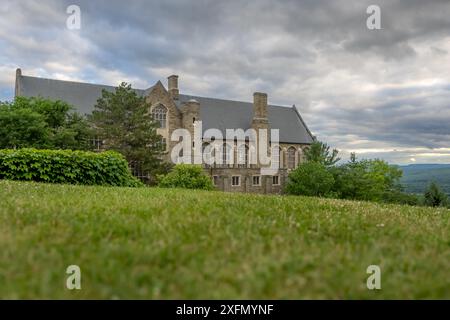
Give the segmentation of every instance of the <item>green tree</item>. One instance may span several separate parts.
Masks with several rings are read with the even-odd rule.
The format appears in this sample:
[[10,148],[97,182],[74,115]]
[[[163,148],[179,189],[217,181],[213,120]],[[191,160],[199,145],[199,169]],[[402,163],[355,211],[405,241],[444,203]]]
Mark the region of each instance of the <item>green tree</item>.
[[433,207],[445,206],[448,205],[448,196],[440,189],[439,185],[434,182],[432,182],[424,194],[424,201],[425,205]]
[[338,156],[338,150],[336,149],[330,150],[330,146],[320,141],[314,141],[311,145],[305,152],[305,157],[306,161],[311,162],[317,162],[322,164],[328,167],[333,165],[337,163],[340,159]]
[[10,108],[11,107],[3,104],[0,108],[0,149],[31,147],[43,147],[47,146],[49,133],[47,125],[43,116],[31,110],[23,109],[18,110]]
[[328,196],[334,183],[333,175],[329,172],[324,164],[317,162],[306,162],[301,164],[289,174],[288,181],[285,190],[288,194],[312,196]]
[[349,199],[375,201],[380,201],[385,197],[387,192],[398,192],[401,188],[399,181],[402,175],[402,171],[398,167],[389,165],[387,162],[379,159],[362,160],[358,161],[353,153],[349,162],[345,164],[329,169],[335,180],[333,190],[340,198]]
[[203,172],[202,167],[198,165],[180,164],[174,167],[171,172],[164,176],[160,176],[159,186],[167,188],[183,188],[192,189],[213,190],[214,188],[210,177],[206,176]]
[[12,103],[0,103],[0,148],[17,148],[28,147],[58,149],[71,149],[88,150],[93,147],[90,142],[91,134],[88,123],[84,117],[72,111],[72,107],[64,101],[46,99],[39,97],[16,97]]
[[137,95],[130,85],[123,83],[112,92],[102,90],[102,97],[98,99],[93,112],[89,118],[94,128],[96,136],[100,137],[105,140],[105,149],[118,151],[125,157],[130,165],[138,164],[140,169],[144,172],[151,174],[161,173],[167,171],[168,165],[161,160],[164,153],[164,148],[161,136],[157,134],[156,129],[158,125],[153,119],[149,111],[151,106],[146,102],[145,98]]

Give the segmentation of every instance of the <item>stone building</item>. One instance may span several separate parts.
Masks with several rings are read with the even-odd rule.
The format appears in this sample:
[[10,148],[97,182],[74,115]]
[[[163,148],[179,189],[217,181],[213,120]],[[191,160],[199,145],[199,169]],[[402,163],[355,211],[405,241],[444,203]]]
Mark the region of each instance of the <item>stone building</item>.
[[[150,111],[155,119],[161,124],[158,132],[166,144],[169,158],[172,150],[180,141],[171,141],[172,135],[176,129],[185,128],[193,137],[195,124],[201,121],[202,125],[201,140],[203,146],[196,146],[192,142],[192,152],[196,147],[204,148],[213,138],[207,135],[208,129],[213,128],[220,130],[226,136],[225,129],[241,129],[246,130],[252,127],[256,131],[263,129],[279,129],[279,143],[274,145],[270,140],[268,154],[278,147],[279,153],[274,161],[278,172],[269,175],[260,173],[262,165],[250,163],[248,153],[249,139],[242,141],[235,140],[230,143],[224,143],[222,156],[224,160],[233,160],[232,164],[216,162],[209,164],[203,164],[204,170],[211,178],[218,189],[233,192],[280,193],[290,171],[303,161],[303,154],[306,148],[313,142],[314,138],[299,113],[295,106],[287,107],[272,105],[268,105],[267,94],[256,92],[252,95],[254,103],[203,97],[179,93],[178,75],[170,75],[168,79],[168,85],[167,90],[160,81],[151,87],[143,90],[135,89],[137,94],[145,97],[150,105]],[[46,98],[63,100],[74,106],[79,113],[86,114],[91,113],[97,100],[101,95],[103,89],[113,91],[116,87],[101,85],[41,78],[22,75],[21,69],[17,69],[16,74],[15,95],[28,97],[41,96]],[[246,148],[240,153],[240,147]]]

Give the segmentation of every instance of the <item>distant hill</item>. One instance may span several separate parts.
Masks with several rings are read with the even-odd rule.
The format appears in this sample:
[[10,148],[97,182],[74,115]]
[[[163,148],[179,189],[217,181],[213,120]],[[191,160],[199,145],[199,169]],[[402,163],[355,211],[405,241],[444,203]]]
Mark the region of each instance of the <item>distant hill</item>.
[[412,165],[399,166],[403,171],[403,176],[401,181],[405,188],[405,191],[411,193],[423,193],[425,189],[426,189],[430,182],[434,181],[440,185],[444,192],[450,195],[450,164],[410,164]]

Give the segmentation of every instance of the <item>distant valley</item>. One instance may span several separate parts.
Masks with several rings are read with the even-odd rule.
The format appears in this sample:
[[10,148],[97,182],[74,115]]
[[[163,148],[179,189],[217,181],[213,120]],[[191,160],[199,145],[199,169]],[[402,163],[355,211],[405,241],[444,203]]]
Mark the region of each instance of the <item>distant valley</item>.
[[401,182],[404,186],[406,192],[411,193],[423,193],[426,189],[430,182],[434,181],[439,184],[443,191],[450,195],[450,164],[411,164],[413,165],[399,166],[403,171],[403,176]]

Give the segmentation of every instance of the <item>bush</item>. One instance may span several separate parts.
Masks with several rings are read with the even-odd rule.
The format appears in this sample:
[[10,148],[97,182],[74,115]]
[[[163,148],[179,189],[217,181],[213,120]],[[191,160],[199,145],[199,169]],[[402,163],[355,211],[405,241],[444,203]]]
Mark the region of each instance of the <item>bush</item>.
[[210,178],[203,173],[201,166],[195,165],[183,164],[179,164],[174,167],[171,172],[164,176],[160,176],[159,186],[166,188],[179,188],[194,189],[213,190],[214,187]]
[[429,186],[424,195],[424,201],[425,205],[433,207],[446,206],[448,205],[448,199],[447,195],[443,192],[441,190],[439,186],[434,182],[432,182]]
[[84,151],[21,149],[16,150],[8,149],[4,149],[0,151],[0,179],[21,180],[42,182],[93,185],[132,186],[140,186],[143,184],[132,176],[128,168],[126,160],[118,153],[110,151],[109,152],[97,153]]
[[405,205],[418,206],[422,205],[422,200],[420,196],[413,194],[406,193],[398,190],[392,190],[394,191],[389,191],[384,193],[382,199],[383,202],[388,203],[392,203]]
[[316,162],[307,162],[300,165],[290,173],[285,190],[288,194],[312,196],[329,196],[334,182],[333,176],[327,169],[324,164]]

